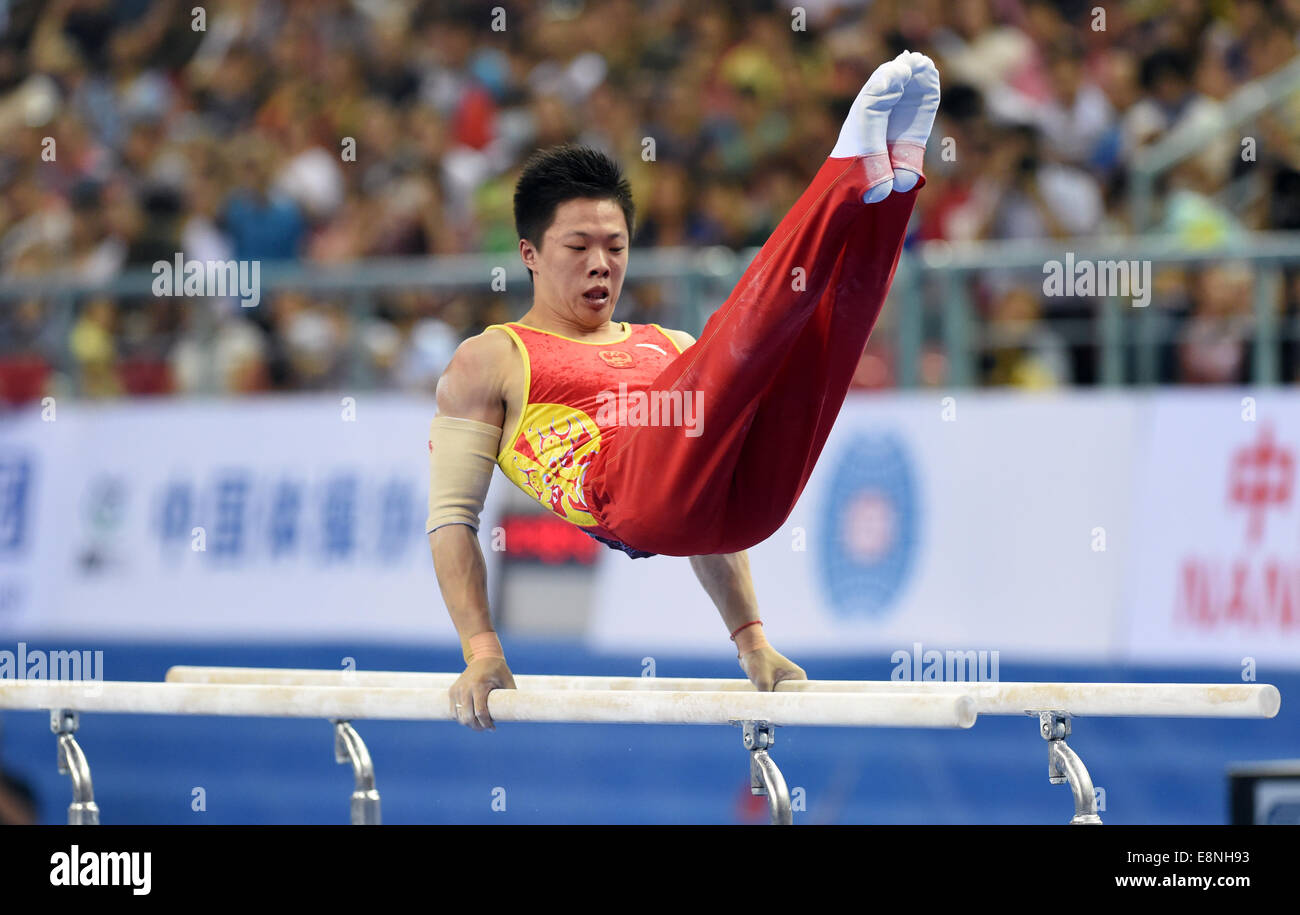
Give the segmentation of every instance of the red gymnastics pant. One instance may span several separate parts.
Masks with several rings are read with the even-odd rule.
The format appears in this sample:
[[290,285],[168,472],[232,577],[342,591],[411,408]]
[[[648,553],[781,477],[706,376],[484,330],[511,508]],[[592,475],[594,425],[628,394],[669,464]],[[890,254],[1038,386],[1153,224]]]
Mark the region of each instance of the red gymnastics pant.
[[765,540],[787,520],[808,480],[836,418],[892,281],[919,185],[870,205],[861,201],[868,184],[864,158],[828,158],[812,182],[766,242],[725,303],[710,317],[698,341],[668,365],[648,388],[652,395],[665,391],[695,391],[700,435],[689,436],[681,425],[625,427],[588,470],[586,489],[595,520],[630,547],[663,555],[688,556],[741,551]]

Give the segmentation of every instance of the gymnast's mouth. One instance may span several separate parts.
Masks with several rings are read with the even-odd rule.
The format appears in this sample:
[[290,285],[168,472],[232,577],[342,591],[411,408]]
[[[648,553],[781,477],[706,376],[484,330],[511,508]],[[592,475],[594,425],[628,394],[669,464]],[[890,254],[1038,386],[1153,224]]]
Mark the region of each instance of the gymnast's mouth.
[[604,286],[597,286],[587,290],[584,294],[584,298],[594,303],[603,303],[609,300],[610,292],[608,287]]

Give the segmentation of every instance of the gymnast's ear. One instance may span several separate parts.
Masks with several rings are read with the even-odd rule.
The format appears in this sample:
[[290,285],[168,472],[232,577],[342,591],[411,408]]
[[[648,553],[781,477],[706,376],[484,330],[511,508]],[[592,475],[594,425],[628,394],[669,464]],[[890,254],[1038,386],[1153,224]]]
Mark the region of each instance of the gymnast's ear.
[[540,255],[540,242],[535,244],[526,238],[520,238],[519,243],[519,251],[522,260],[529,273],[530,281],[535,282],[534,270],[538,259]]

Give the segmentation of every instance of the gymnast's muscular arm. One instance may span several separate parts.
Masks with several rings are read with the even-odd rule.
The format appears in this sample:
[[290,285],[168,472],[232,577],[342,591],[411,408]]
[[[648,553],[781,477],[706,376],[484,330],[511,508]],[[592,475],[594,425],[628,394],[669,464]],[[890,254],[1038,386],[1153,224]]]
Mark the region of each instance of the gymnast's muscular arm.
[[[759,619],[758,605],[746,550],[735,553],[706,555],[690,557],[692,570],[716,606],[730,634],[745,624]],[[737,639],[742,648],[738,658],[741,668],[759,691],[771,691],[779,681],[790,679],[807,679],[806,672],[767,644],[759,626],[750,626]],[[686,332],[664,329],[683,352],[695,343],[695,338]]]
[[[437,384],[436,399],[439,416],[457,417],[501,427],[504,422],[505,360],[511,356],[509,339],[493,331],[466,340],[460,345]],[[493,630],[488,600],[485,562],[475,529],[461,522],[440,526],[428,535],[440,591],[464,647],[473,636]],[[471,661],[450,690],[451,711],[456,720],[474,730],[495,729],[488,711],[487,694],[494,688],[515,688],[515,682],[504,659],[487,657]]]

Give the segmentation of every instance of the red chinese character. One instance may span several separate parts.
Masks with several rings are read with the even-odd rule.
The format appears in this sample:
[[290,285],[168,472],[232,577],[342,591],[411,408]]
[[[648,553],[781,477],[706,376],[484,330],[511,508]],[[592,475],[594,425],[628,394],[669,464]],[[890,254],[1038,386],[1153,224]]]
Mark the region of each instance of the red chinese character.
[[1275,444],[1270,426],[1263,426],[1257,442],[1237,450],[1233,456],[1229,487],[1229,500],[1244,507],[1248,514],[1248,540],[1255,543],[1262,537],[1266,512],[1269,507],[1280,507],[1289,503],[1293,484],[1294,462],[1291,450]]

